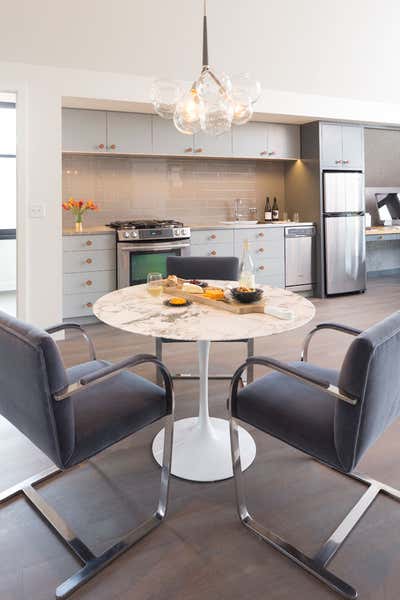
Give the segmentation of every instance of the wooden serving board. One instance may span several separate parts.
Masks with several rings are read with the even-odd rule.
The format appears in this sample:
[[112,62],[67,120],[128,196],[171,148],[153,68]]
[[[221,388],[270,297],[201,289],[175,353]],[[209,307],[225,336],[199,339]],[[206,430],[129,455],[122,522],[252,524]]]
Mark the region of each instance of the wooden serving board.
[[206,297],[202,294],[195,294],[183,291],[179,288],[173,287],[164,287],[164,293],[168,295],[181,297],[196,303],[203,304],[219,309],[238,314],[263,313],[265,308],[266,300],[264,299],[254,303],[240,303],[235,300],[229,302],[226,300],[214,300]]

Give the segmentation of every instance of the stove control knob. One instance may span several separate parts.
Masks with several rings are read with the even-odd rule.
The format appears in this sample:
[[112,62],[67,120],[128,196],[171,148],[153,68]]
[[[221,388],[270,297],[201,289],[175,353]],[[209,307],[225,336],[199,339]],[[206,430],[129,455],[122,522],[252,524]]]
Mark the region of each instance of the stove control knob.
[[134,231],[131,232],[131,237],[133,238],[137,238],[138,236],[138,232],[134,230]]
[[128,239],[130,236],[129,232],[127,231],[123,233],[123,237],[126,239]]

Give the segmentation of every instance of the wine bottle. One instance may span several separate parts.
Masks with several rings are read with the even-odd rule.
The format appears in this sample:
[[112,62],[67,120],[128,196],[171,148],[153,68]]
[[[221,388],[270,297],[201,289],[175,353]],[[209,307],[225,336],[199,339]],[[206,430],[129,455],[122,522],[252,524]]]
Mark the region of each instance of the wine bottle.
[[272,220],[272,210],[271,208],[269,196],[266,197],[265,209],[264,218],[265,222],[271,222]]
[[276,197],[274,197],[274,199],[272,209],[272,220],[275,221],[279,221],[279,210]]
[[254,263],[251,257],[249,250],[249,244],[248,240],[243,240],[243,249],[241,262],[240,269],[239,286],[254,289],[255,287],[255,272]]

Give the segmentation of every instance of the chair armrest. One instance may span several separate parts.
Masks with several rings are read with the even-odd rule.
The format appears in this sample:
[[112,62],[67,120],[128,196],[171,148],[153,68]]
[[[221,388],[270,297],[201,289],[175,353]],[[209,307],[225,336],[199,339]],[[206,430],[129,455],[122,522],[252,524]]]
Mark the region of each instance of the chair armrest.
[[88,334],[84,328],[80,324],[76,323],[62,323],[57,325],[56,325],[46,329],[46,332],[50,334],[50,335],[59,331],[66,330],[74,330],[79,331],[86,341],[88,345],[89,350],[89,354],[90,360],[96,360],[96,355],[94,346],[93,342]]
[[302,382],[318,388],[340,400],[353,405],[357,404],[357,399],[349,396],[340,391],[338,387],[333,385],[328,381],[318,377],[306,374],[299,369],[281,361],[268,357],[250,357],[235,372],[231,381],[230,394],[230,406],[232,406],[232,399],[237,393],[238,387],[243,371],[250,365],[262,365],[271,368],[276,371],[294,378]]
[[167,400],[167,408],[171,413],[173,404],[173,382],[172,377],[169,371],[162,362],[152,355],[140,354],[122,360],[114,364],[98,370],[82,378],[77,382],[70,385],[61,392],[54,395],[55,401],[60,401],[71,396],[79,391],[100,383],[110,378],[127,369],[146,363],[153,363],[160,369],[164,382]]
[[354,336],[358,336],[363,331],[352,327],[340,324],[334,323],[324,322],[319,324],[313,329],[308,333],[304,341],[301,356],[301,362],[307,362],[308,358],[308,353],[310,342],[316,332],[326,329],[334,330]]

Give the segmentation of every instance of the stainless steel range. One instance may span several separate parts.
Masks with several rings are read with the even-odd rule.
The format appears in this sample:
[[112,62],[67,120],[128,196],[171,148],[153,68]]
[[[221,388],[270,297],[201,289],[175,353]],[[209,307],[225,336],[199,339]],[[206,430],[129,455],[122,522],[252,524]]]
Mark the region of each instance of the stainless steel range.
[[142,220],[140,221],[118,221],[112,222],[108,226],[116,230],[117,244],[117,280],[118,288],[145,283],[149,272],[158,272],[166,276],[166,261],[168,256],[182,256],[190,254],[190,228],[177,221],[169,220]]

